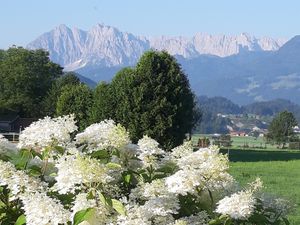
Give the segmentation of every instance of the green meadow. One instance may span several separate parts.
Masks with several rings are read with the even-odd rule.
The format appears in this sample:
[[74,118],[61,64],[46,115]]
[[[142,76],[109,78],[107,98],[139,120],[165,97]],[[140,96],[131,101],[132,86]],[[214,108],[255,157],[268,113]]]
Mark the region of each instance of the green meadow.
[[[278,150],[274,151],[269,150],[265,151],[259,150],[229,150],[230,168],[230,172],[243,186],[257,178],[255,177],[260,177],[264,184],[264,191],[265,191],[279,197],[283,197],[295,205],[295,209],[289,217],[290,221],[292,225],[300,225],[300,152],[290,151],[285,150],[283,151]],[[223,150],[224,153],[228,151],[227,150]]]
[[[278,149],[276,145],[266,144],[263,137],[253,138],[255,137],[232,137],[232,147],[221,149],[221,153],[228,154],[230,162],[230,172],[242,186],[246,186],[250,182],[254,181],[256,177],[260,177],[264,184],[264,191],[278,197],[282,197],[290,201],[295,207],[289,218],[291,225],[300,225],[300,150]],[[201,135],[194,135],[192,141],[195,146],[199,137],[211,137],[211,135]]]

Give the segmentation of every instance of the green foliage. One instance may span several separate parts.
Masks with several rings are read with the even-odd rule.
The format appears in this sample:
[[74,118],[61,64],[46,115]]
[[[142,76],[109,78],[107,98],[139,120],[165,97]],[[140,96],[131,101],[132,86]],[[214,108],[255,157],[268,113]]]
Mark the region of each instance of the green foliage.
[[242,110],[240,106],[234,103],[230,100],[224,97],[220,97],[220,96],[215,97],[199,96],[198,98],[198,102],[201,108],[201,110],[208,111],[214,114],[219,114],[217,113],[226,114],[241,114],[242,112]]
[[94,123],[102,121],[106,119],[109,119],[113,117],[113,113],[114,109],[112,104],[111,103],[112,99],[113,100],[111,96],[110,85],[104,82],[99,83],[93,93],[93,101],[89,114],[91,124],[92,123]]
[[92,92],[89,88],[89,87],[83,84],[80,84],[80,85],[73,86],[75,85],[70,85],[64,86],[64,87],[58,99],[56,107],[56,113],[60,116],[70,114],[74,114],[76,119],[78,122],[79,129],[82,130],[88,125],[88,115],[92,102]]
[[268,129],[268,134],[267,138],[272,141],[276,142],[279,145],[283,145],[280,147],[284,148],[284,146],[294,135],[293,127],[297,126],[298,124],[292,112],[284,111],[280,113],[279,113],[272,121]]
[[133,141],[137,142],[143,135],[147,135],[157,140],[165,149],[170,149],[181,144],[184,139],[186,134],[190,133],[195,123],[200,117],[199,111],[197,110],[193,94],[190,88],[188,80],[175,58],[165,52],[149,51],[143,55],[135,68],[125,68],[118,72],[110,84],[100,83],[96,89],[94,96],[94,101],[90,115],[91,122],[100,122],[101,120],[111,118],[126,127],[130,134]]
[[199,133],[204,133],[208,134],[219,133],[224,134],[228,133],[228,129],[227,127],[228,125],[232,125],[231,121],[229,118],[225,118],[218,116],[212,112],[208,111],[200,106],[202,114],[201,121],[202,122],[197,123],[196,128],[195,126],[194,132]]
[[280,112],[287,110],[287,111],[292,112],[298,121],[300,121],[300,106],[288,100],[282,99],[275,99],[275,100],[260,102],[256,102],[242,107],[243,111],[247,113],[260,115],[263,116],[274,116]]
[[223,97],[212,97],[210,98],[206,96],[199,96],[197,104],[201,110],[202,116],[201,120],[196,125],[194,132],[199,133],[204,133],[208,134],[219,133],[225,134],[229,132],[228,131],[227,125],[232,126],[231,120],[229,118],[225,118],[218,116],[219,113],[224,114],[238,114],[242,113],[241,108],[228,99]]
[[50,61],[48,53],[43,50],[29,50],[19,47],[8,48],[8,51],[1,51],[0,58],[0,108],[8,109],[20,112],[20,115],[26,117],[39,117],[41,113],[40,110],[42,102],[54,80],[62,74],[62,68],[58,65]]
[[23,215],[19,216],[15,224],[16,225],[22,225],[26,224],[26,218],[24,214],[21,214]]
[[79,85],[81,83],[79,79],[74,72],[67,72],[62,76],[57,79],[56,79],[51,88],[48,92],[46,97],[43,103],[43,114],[46,116],[54,116],[56,111],[56,106],[58,99],[60,96],[65,86],[75,85]]
[[77,225],[84,221],[88,221],[93,216],[95,209],[91,208],[87,208],[89,209],[82,210],[76,213],[73,220],[73,224],[76,225]]
[[166,52],[161,52],[149,51],[142,56],[136,67],[136,74],[134,84],[134,129],[129,129],[130,133],[133,134],[133,140],[140,139],[144,133],[155,139],[167,149],[170,149],[182,143],[186,133],[191,133],[194,124],[195,106],[194,97],[192,93],[186,76],[181,69],[180,65],[176,62],[175,58],[170,55]]
[[135,70],[132,68],[124,68],[117,73],[113,79],[111,85],[111,103],[114,109],[114,114],[113,118],[124,126],[130,130],[134,130],[136,126],[134,125],[136,120],[135,121],[135,116],[134,112],[135,108],[134,101],[134,94],[133,89],[134,91]]
[[123,91],[117,92],[117,98],[123,101],[121,109],[117,113],[116,119],[125,125],[131,134],[131,138],[135,141],[139,139],[145,134],[157,140],[165,149],[170,149],[182,143],[186,133],[190,133],[196,118],[194,97],[189,86],[187,78],[174,58],[165,52],[148,51],[142,56],[135,69],[129,69],[122,71],[116,79],[114,84]]
[[10,225],[15,223],[12,222],[17,220],[19,222],[15,224],[23,224],[25,224],[21,222],[23,221],[21,214],[22,216],[22,212],[23,214],[20,204],[21,203],[17,200],[10,201],[10,190],[6,187],[8,186],[0,186],[0,224],[6,224]]

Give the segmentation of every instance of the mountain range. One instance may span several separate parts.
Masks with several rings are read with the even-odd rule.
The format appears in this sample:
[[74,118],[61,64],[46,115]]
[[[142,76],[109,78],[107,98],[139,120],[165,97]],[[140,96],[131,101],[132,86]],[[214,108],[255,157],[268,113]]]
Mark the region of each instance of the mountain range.
[[169,37],[165,36],[151,37],[140,36],[121,31],[116,28],[98,23],[88,31],[84,31],[77,28],[71,28],[61,25],[48,32],[43,34],[26,46],[30,49],[37,49],[42,48],[49,51],[51,60],[62,65],[66,71],[76,71],[84,76],[97,82],[101,80],[110,80],[119,69],[126,66],[134,66],[142,54],[149,49],[165,50],[176,57],[189,79],[193,90],[197,95],[224,96],[240,104],[244,104],[277,98],[285,98],[300,103],[300,61],[300,35],[289,40],[285,39],[277,39],[268,37],[258,38],[245,33],[233,36],[225,35],[211,35],[203,33],[198,33],[191,37]]

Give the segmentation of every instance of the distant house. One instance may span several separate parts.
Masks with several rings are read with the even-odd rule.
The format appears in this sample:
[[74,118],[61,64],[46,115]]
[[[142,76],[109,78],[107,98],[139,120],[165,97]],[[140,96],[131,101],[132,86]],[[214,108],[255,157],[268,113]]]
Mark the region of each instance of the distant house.
[[230,136],[240,136],[243,137],[248,135],[244,132],[235,131],[231,131],[230,134]]
[[37,120],[36,118],[20,118],[20,116],[15,112],[8,111],[4,112],[0,112],[0,133],[5,133],[14,132],[18,133],[22,130],[27,127],[33,122]]

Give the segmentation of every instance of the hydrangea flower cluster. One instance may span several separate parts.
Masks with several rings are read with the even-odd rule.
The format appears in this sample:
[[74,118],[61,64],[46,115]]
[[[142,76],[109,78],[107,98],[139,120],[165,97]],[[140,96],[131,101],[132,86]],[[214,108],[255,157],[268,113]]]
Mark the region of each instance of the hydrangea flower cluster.
[[24,171],[20,170],[16,170],[13,164],[8,162],[4,162],[0,160],[0,186],[7,186],[11,192],[10,201],[18,199],[22,200],[22,208],[26,217],[26,223],[34,225],[45,224],[57,225],[58,224],[66,224],[69,220],[70,216],[70,212],[64,209],[64,206],[57,200],[50,197],[46,195],[47,189],[47,184],[33,177],[27,175]]
[[56,183],[53,188],[61,194],[65,194],[69,192],[74,193],[76,189],[81,189],[83,185],[87,186],[96,183],[108,183],[106,182],[112,178],[107,174],[108,169],[104,166],[106,165],[101,164],[95,159],[88,157],[84,157],[79,154],[74,155],[69,155],[63,156],[57,160],[55,165],[58,170],[56,178]]
[[120,148],[124,147],[126,145],[131,143],[129,137],[128,133],[124,127],[123,127],[119,124],[116,125],[114,121],[112,120],[106,120],[99,123],[93,124],[86,128],[85,131],[76,135],[76,142],[79,143],[87,143],[89,147],[89,150],[92,151],[101,149],[105,149],[109,147]]
[[170,176],[166,178],[166,183],[170,192],[183,195],[187,195],[187,193],[195,194],[197,191],[206,189],[213,190],[219,190],[228,187],[233,184],[234,180],[228,172],[229,166],[228,158],[220,153],[219,155],[218,149],[212,148],[203,148],[191,153],[184,156],[177,160],[177,164],[180,170]]
[[10,142],[5,138],[4,137],[4,136],[0,134],[0,154],[8,154],[12,153],[12,154],[16,152],[18,149],[16,145]]
[[[90,126],[84,131],[76,135],[73,141],[70,135],[77,130],[73,115],[51,119],[47,117],[34,123],[21,134],[18,148],[0,136],[0,177],[0,195],[6,194],[12,204],[8,203],[0,204],[8,208],[13,206],[15,210],[8,210],[0,219],[0,223],[3,218],[17,218],[22,214],[26,219],[26,224],[33,225],[75,224],[140,225],[196,225],[221,224],[231,222],[235,224],[247,224],[251,222],[255,214],[267,221],[277,223],[285,220],[285,216],[288,212],[287,202],[277,198],[266,197],[261,191],[262,183],[259,179],[249,185],[248,189],[236,190],[236,180],[228,173],[229,163],[227,156],[220,154],[218,149],[213,146],[194,151],[191,141],[175,148],[171,152],[167,152],[160,148],[159,143],[145,135],[136,145],[131,143],[129,136],[125,128],[111,120],[106,120]],[[58,153],[45,155],[46,149],[55,149]],[[274,202],[278,203],[276,207],[272,206]],[[1,193],[6,188],[10,191]]]
[[20,198],[23,204],[24,213],[26,217],[26,224],[32,224],[36,225],[41,224],[51,224],[49,225],[65,224],[69,221],[71,214],[68,210],[64,209],[63,205],[59,201],[49,197],[45,193],[33,192],[21,196]]
[[163,156],[165,153],[160,147],[159,149],[159,143],[153,139],[145,135],[143,138],[139,140],[137,144],[138,146],[138,156],[137,156],[142,162],[145,167],[147,167],[151,165],[155,167],[157,167],[157,164],[159,157]]
[[50,117],[46,117],[37,121],[32,123],[29,127],[25,128],[20,134],[18,147],[22,148],[35,149],[33,150],[43,151],[47,147],[54,145],[62,145],[67,144],[70,140],[70,134],[77,130],[76,122],[74,115],[67,115],[69,116],[64,116],[51,119]]

